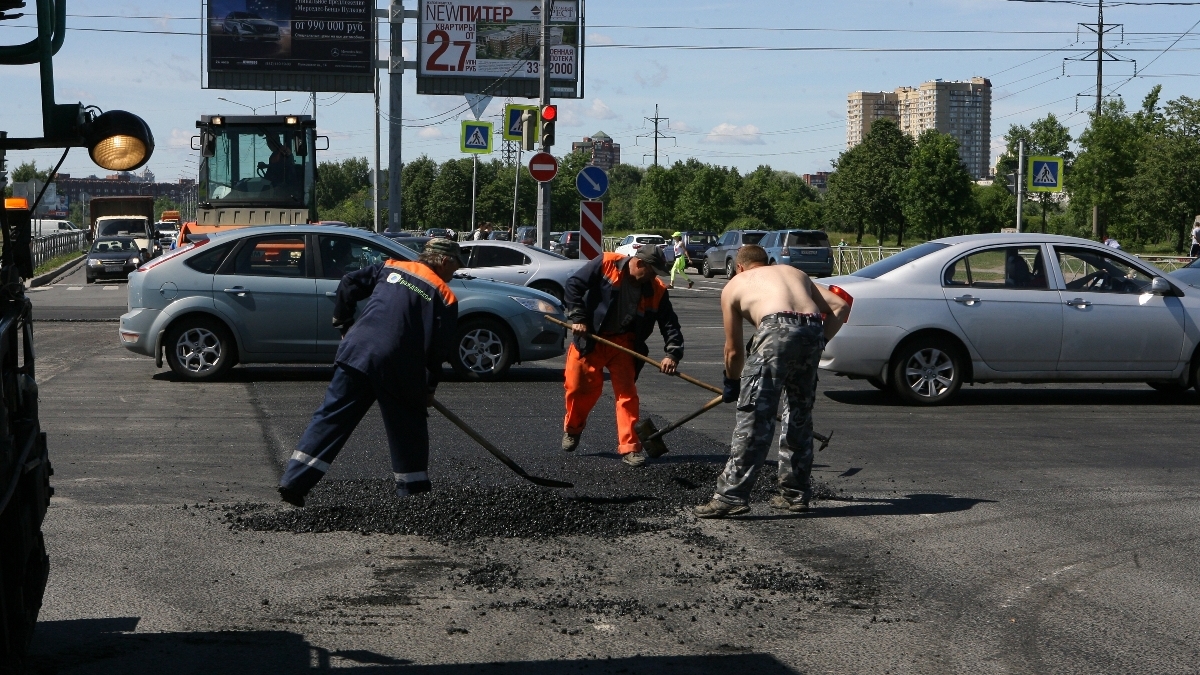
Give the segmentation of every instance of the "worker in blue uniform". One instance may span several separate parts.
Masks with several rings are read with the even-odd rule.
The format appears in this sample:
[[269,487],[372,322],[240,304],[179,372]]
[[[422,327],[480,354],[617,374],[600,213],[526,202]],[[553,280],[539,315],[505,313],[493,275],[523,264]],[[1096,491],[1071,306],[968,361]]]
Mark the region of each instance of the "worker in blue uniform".
[[[426,408],[431,405],[443,363],[454,334],[457,317],[457,299],[447,284],[461,265],[459,244],[448,239],[434,238],[427,243],[417,262],[390,260],[346,274],[338,287],[333,322],[344,334],[336,356],[334,374],[323,403],[312,418],[286,468],[278,489],[284,502],[303,507],[306,493],[322,478],[372,403],[379,402],[388,440],[398,497],[431,490],[427,472],[429,444]],[[354,318],[359,301],[367,300],[359,319]]]

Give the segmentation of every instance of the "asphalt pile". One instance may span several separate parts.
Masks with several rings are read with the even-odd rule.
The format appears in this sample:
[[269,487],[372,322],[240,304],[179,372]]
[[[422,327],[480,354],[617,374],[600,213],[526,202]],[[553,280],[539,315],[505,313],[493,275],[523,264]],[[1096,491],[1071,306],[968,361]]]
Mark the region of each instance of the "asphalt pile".
[[[397,499],[392,481],[363,479],[321,482],[307,497],[307,506],[298,510],[271,505],[244,503],[226,507],[224,519],[231,529],[304,533],[345,531],[367,533],[419,535],[441,540],[468,541],[483,537],[526,538],[569,536],[619,537],[671,527],[670,517],[683,509],[709,500],[721,465],[692,462],[648,466],[638,471],[625,473],[620,481],[600,486],[581,486],[573,491],[554,491],[521,484],[500,487],[438,482],[430,493]],[[765,470],[751,500],[764,503],[774,489],[771,472]],[[817,496],[828,494],[828,489],[819,485]]]

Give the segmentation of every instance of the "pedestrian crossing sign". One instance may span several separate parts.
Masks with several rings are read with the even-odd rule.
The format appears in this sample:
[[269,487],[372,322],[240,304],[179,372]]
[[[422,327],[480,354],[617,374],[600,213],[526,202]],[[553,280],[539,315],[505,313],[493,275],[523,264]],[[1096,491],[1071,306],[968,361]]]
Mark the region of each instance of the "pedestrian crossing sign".
[[489,154],[493,151],[492,144],[493,124],[489,122],[471,121],[462,121],[461,148],[462,153]]
[[[504,141],[522,141],[522,125],[521,118],[523,112],[527,111],[537,112],[538,106],[534,105],[508,104],[505,108],[505,116],[504,118],[506,122],[503,134]],[[540,125],[540,116],[535,114],[535,138],[541,137],[536,127]]]
[[1029,158],[1029,165],[1027,175],[1027,192],[1063,192],[1063,171],[1064,161],[1062,157],[1034,156]]

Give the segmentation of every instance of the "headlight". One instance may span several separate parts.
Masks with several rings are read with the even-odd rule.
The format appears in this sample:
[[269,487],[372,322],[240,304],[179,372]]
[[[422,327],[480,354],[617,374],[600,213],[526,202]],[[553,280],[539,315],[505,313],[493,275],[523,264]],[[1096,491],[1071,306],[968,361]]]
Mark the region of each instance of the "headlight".
[[130,259],[129,263],[135,265],[135,266],[140,264],[140,260],[138,257],[134,257]]
[[87,262],[88,266],[101,266],[101,261],[97,259],[93,259],[89,258]]
[[549,314],[555,314],[558,310],[549,302],[539,299],[525,297],[509,296],[515,301],[524,307],[528,310]]

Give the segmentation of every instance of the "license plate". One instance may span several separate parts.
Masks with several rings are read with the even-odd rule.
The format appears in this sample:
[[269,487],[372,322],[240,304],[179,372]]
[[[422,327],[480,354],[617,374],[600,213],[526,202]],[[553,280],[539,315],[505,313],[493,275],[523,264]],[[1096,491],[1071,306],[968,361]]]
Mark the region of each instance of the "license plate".
[[815,256],[821,253],[817,250],[802,250],[800,254],[807,256]]
[[107,273],[118,273],[123,271],[123,266],[119,265],[106,265],[103,270]]

